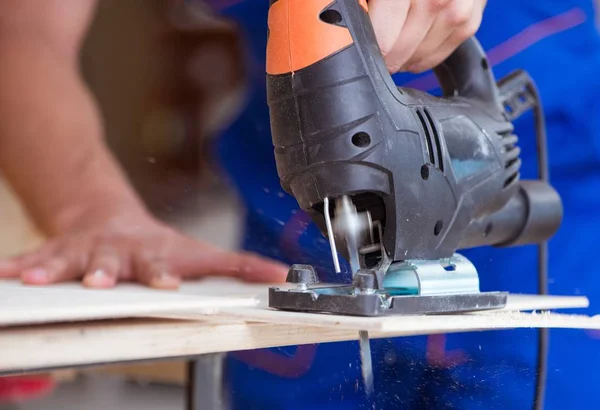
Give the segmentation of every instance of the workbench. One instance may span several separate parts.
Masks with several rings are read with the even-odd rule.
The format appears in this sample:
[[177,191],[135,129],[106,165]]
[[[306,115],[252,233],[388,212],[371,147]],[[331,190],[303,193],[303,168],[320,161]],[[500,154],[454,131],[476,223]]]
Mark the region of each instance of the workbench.
[[174,358],[187,360],[187,410],[224,410],[221,393],[223,353],[269,347],[357,340],[360,330],[368,330],[371,338],[420,335],[442,333],[536,327],[600,329],[600,318],[560,313],[539,313],[531,312],[563,308],[587,308],[588,298],[577,296],[567,297],[510,295],[506,309],[500,311],[438,316],[405,316],[370,318],[274,311],[267,307],[268,284],[248,284],[225,278],[210,278],[193,282],[186,282],[179,291],[161,291],[134,284],[120,284],[112,290],[90,290],[75,282],[42,287],[24,286],[15,280],[0,280],[0,376],[53,370],[141,361],[154,361]]
[[502,311],[455,315],[366,318],[273,311],[266,307],[267,285],[252,285],[226,279],[209,279],[186,283],[178,292],[151,290],[140,285],[126,284],[111,290],[89,290],[76,283],[63,284],[46,287],[25,287],[14,281],[0,281],[0,374],[11,374],[77,366],[89,366],[107,363],[189,357],[206,354],[279,346],[357,340],[359,330],[368,330],[372,338],[529,327],[600,329],[600,318],[581,315],[527,312],[560,308],[584,308],[589,305],[586,297],[543,297],[516,295],[509,297],[509,305]]

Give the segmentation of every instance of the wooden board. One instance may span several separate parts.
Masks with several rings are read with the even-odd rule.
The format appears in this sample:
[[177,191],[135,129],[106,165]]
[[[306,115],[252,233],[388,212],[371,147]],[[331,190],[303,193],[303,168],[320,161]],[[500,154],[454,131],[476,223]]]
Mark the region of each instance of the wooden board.
[[[19,372],[68,366],[180,357],[200,354],[251,349],[266,347],[355,340],[359,330],[368,330],[373,338],[502,329],[547,327],[552,328],[572,328],[600,330],[600,318],[577,315],[526,313],[518,310],[586,307],[589,301],[583,297],[545,297],[513,295],[505,311],[441,316],[401,316],[378,318],[364,318],[274,311],[266,308],[267,285],[247,285],[224,278],[186,283],[179,292],[161,292],[130,284],[111,290],[85,290],[77,282],[47,287],[25,287],[14,281],[0,282],[0,321],[6,325],[0,328],[0,372]],[[130,319],[125,317],[153,315],[163,317]],[[40,323],[62,321],[70,323],[50,323],[22,326],[27,323]],[[109,317],[114,320],[96,320]]]
[[[18,281],[0,281],[0,326],[106,319],[144,317],[166,317],[194,319],[212,316],[217,320],[230,319],[276,323],[290,323],[312,326],[330,326],[334,324],[349,329],[376,330],[386,331],[395,329],[399,326],[405,330],[406,323],[396,317],[370,318],[274,311],[267,308],[268,285],[248,284],[233,280],[212,278],[207,280],[186,283],[180,291],[159,291],[135,284],[124,284],[110,290],[88,290],[76,282],[42,287],[21,285]],[[546,310],[550,309],[587,307],[589,303],[586,297],[568,297],[525,295],[510,295],[507,306],[504,310],[511,311]]]
[[[294,323],[259,323],[201,320],[136,319],[17,327],[0,329],[0,374],[9,372],[18,373],[68,366],[85,366],[135,360],[149,360],[190,356],[209,353],[235,351],[268,347],[357,340],[358,332],[337,324],[328,327],[299,325]],[[574,315],[548,314],[536,314],[516,312],[502,312],[495,315],[407,317],[398,322],[395,330],[369,332],[372,338],[419,335],[470,331],[544,327],[561,328],[600,329],[600,319]]]
[[[260,305],[255,307],[235,308],[222,308],[214,318],[226,318],[239,319],[248,322],[278,323],[283,325],[291,323],[298,325],[328,327],[336,326],[345,329],[362,330],[382,332],[426,332],[441,329],[451,331],[470,330],[483,328],[487,329],[511,327],[509,322],[514,319],[516,327],[527,326],[529,322],[533,328],[546,322],[550,327],[571,327],[590,326],[594,327],[600,325],[600,318],[592,319],[584,316],[560,316],[561,320],[554,321],[554,316],[547,313],[534,313],[525,316],[516,314],[520,312],[559,309],[584,308],[588,306],[588,300],[584,297],[561,297],[530,295],[509,295],[507,306],[501,310],[448,315],[427,316],[419,315],[407,316],[367,317],[357,317],[310,313],[288,312],[272,310]],[[195,312],[160,316],[166,317],[194,319],[200,317]],[[571,317],[575,321],[570,324],[561,322],[567,317]],[[519,325],[520,320],[526,321]],[[449,321],[453,323],[443,323]]]
[[96,290],[86,289],[77,284],[70,284],[40,287],[36,286],[24,286],[15,281],[0,281],[0,326],[35,324],[57,322],[126,318],[166,314],[174,312],[191,311],[204,315],[211,314],[224,307],[250,307],[259,303],[257,298],[250,296],[213,296],[206,294],[193,295],[154,290],[135,285],[124,286],[111,290]]
[[[253,296],[260,301],[255,307],[232,308],[224,307],[212,318],[216,320],[231,319],[236,319],[248,322],[258,322],[330,327],[339,326],[345,329],[391,332],[399,330],[413,329],[417,330],[421,324],[427,329],[432,329],[429,317],[423,321],[424,316],[395,316],[372,318],[319,314],[277,311],[268,308],[268,285],[251,285],[223,278],[219,278],[193,283],[188,283],[180,290],[184,294],[203,294],[207,293],[217,295]],[[433,323],[451,318],[457,323],[462,323],[466,330],[471,328],[470,323],[475,323],[473,316],[482,316],[496,315],[502,313],[564,309],[587,308],[590,300],[583,296],[549,296],[509,294],[507,306],[501,310],[455,315],[438,316]],[[168,317],[178,319],[198,319],[206,315],[191,311],[155,316],[164,318]],[[503,316],[502,323],[506,320],[508,316]],[[455,331],[460,329],[452,327]],[[494,324],[494,319],[489,322]],[[203,317],[208,320],[212,319]]]

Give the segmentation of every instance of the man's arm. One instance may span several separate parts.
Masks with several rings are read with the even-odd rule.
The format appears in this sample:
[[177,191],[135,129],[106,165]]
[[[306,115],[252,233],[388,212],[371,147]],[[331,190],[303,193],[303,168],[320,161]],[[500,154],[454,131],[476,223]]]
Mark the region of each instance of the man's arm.
[[94,11],[96,0],[3,0],[0,4],[0,136],[0,168],[39,227],[52,238],[39,249],[0,264],[0,277],[20,277],[28,284],[45,284],[82,278],[85,285],[96,287],[111,287],[119,280],[136,280],[151,286],[163,288],[178,287],[181,278],[208,275],[235,276],[247,280],[277,282],[285,278],[286,268],[253,255],[227,252],[188,238],[152,218],[127,182],[122,172],[104,144],[101,119],[92,97],[82,80],[79,69],[79,50]]
[[0,167],[37,224],[47,234],[57,236],[87,212],[120,212],[118,208],[129,209],[136,212],[144,212],[141,204],[127,184],[118,166],[103,144],[101,119],[97,108],[80,75],[79,66],[79,49],[95,9],[96,0],[8,0],[0,3],[0,116]]

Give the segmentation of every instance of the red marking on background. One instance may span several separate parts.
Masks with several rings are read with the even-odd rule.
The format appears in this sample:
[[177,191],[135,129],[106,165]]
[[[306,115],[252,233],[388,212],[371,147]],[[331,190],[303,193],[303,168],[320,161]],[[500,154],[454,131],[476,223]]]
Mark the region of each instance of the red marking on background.
[[30,400],[41,397],[50,393],[54,390],[56,383],[52,377],[48,376],[20,376],[16,377],[6,377],[0,378],[0,403],[5,402],[14,402],[26,400]]
[[[270,350],[264,349],[253,351],[232,352],[231,356],[241,361],[250,366],[280,377],[291,379],[300,377],[306,374],[310,369],[314,361],[316,354],[317,345],[303,345],[298,346],[293,356],[286,356]],[[286,257],[292,260],[298,259],[301,253],[299,245],[299,239],[306,230],[311,220],[307,214],[299,210],[286,222],[281,235],[279,244]]]
[[427,341],[426,359],[428,364],[433,367],[440,368],[451,368],[463,364],[468,360],[468,356],[463,350],[457,349],[446,351],[446,335],[442,334],[437,334],[428,336]]
[[280,248],[289,260],[298,260],[302,253],[299,240],[306,230],[312,221],[309,215],[304,212],[298,210],[286,223],[281,234],[279,244]]
[[590,338],[595,339],[600,339],[600,331],[598,330],[586,330],[585,332]]
[[317,345],[304,345],[298,346],[294,355],[290,357],[265,349],[253,351],[243,351],[231,353],[233,357],[243,362],[252,367],[263,370],[271,374],[281,377],[290,379],[299,378],[307,373],[311,368],[315,358],[316,354]]

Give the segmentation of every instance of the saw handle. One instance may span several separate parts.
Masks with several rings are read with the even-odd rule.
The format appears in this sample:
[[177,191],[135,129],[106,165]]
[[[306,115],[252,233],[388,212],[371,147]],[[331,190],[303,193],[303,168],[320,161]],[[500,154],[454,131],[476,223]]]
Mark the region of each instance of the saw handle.
[[483,102],[495,105],[499,110],[503,111],[499,90],[488,60],[484,50],[478,41],[475,37],[471,37],[464,42],[443,62],[433,69],[445,97],[459,96],[471,99],[476,99]]
[[[272,75],[290,74],[320,64],[354,44],[360,51],[364,64],[375,63],[381,76],[389,76],[383,80],[389,85],[392,81],[391,76],[387,70],[368,13],[368,4],[365,0],[279,0],[271,0],[268,19],[269,25],[267,48],[267,74]],[[470,37],[442,63],[433,69],[445,97],[459,96],[479,100],[485,103],[494,104],[501,108],[498,89],[484,51],[475,37]],[[343,71],[350,67],[339,67],[340,78],[344,77]]]

